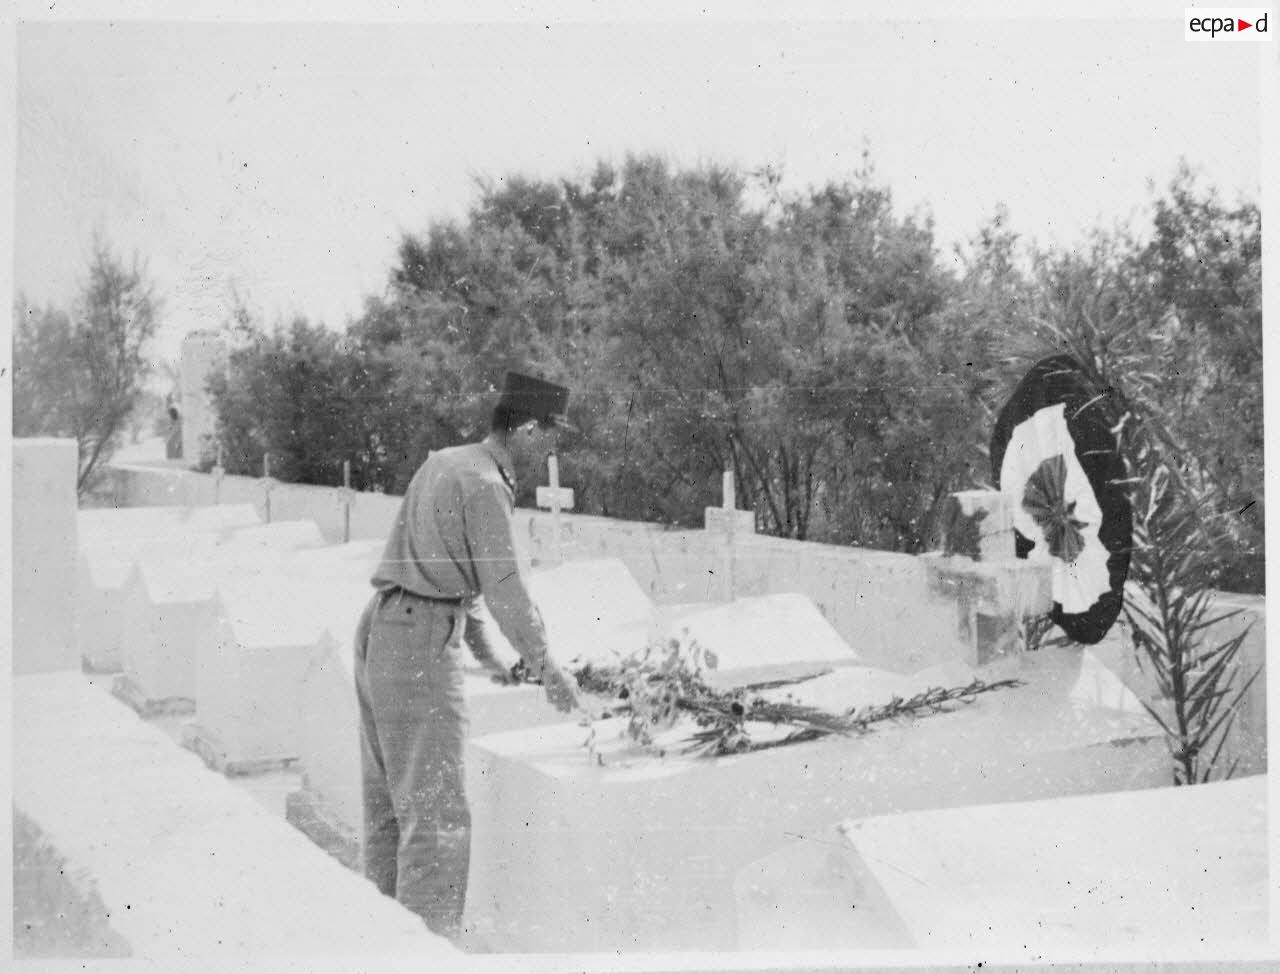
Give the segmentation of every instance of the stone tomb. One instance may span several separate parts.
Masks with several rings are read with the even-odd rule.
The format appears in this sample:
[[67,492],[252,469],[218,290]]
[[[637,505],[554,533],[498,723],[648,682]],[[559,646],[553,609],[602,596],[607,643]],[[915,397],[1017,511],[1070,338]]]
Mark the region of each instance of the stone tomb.
[[[610,756],[604,765],[589,760],[583,727],[570,723],[481,738],[473,742],[473,850],[467,921],[501,951],[628,951],[734,949],[741,945],[733,880],[744,867],[778,850],[791,837],[807,835],[845,818],[924,809],[1158,786],[1169,781],[1165,742],[1136,699],[1087,652],[1044,650],[1004,662],[1025,684],[986,694],[952,712],[877,726],[872,733],[852,738],[831,738],[721,758]],[[817,680],[773,692],[829,707],[881,702],[931,686],[965,684],[974,671],[958,663],[912,677],[848,666]],[[596,741],[616,739],[621,719],[596,724]]]
[[200,642],[196,660],[196,709],[194,721],[184,729],[184,742],[215,769],[236,775],[293,765],[299,755],[301,719],[298,706],[302,676],[312,655],[335,644],[330,629],[336,619],[358,618],[368,588],[310,574],[300,568],[302,555],[271,559],[256,566],[243,564],[240,572],[220,585],[215,600],[216,623],[208,638]]
[[224,537],[238,529],[263,523],[251,503],[201,507],[165,506],[81,509],[77,514],[77,525],[81,547],[120,541],[172,538],[175,534],[196,533],[214,533]]
[[[368,580],[381,553],[381,544],[363,549],[354,543],[325,551],[326,557],[343,548],[350,551],[347,567],[329,576],[331,584],[350,587],[358,593],[359,608],[331,621],[333,640],[317,648],[302,677],[300,762],[303,772],[303,788],[288,798],[288,819],[347,864],[355,864],[361,815],[358,722],[355,698],[352,645],[359,612],[372,593]],[[568,664],[586,658],[604,662],[644,645],[651,622],[649,601],[622,564],[614,559],[587,563],[570,563],[531,574],[531,587],[542,612],[556,659]],[[498,686],[477,663],[464,678],[472,737],[561,722],[564,717],[547,704],[540,686]],[[515,653],[499,635],[498,643],[515,661]],[[468,773],[477,766],[472,759]]]
[[76,609],[74,580],[77,545],[76,494],[78,455],[74,439],[35,438],[13,440],[11,492],[12,511],[11,566],[12,628],[13,672],[17,674],[75,669],[79,666],[75,629]]
[[1118,948],[1214,950],[1266,942],[1268,929],[1266,778],[1254,776],[1209,785],[1050,799],[852,819],[788,841],[777,853],[744,869],[737,879],[739,945],[745,949],[775,950],[897,948],[1088,952]]
[[169,507],[83,510],[77,513],[78,546],[76,595],[78,607],[76,615],[77,642],[82,660],[91,671],[118,672],[123,666],[120,638],[125,583],[134,564],[145,556],[169,553],[180,559],[203,557],[200,552],[239,529],[262,523],[250,504],[203,508]]
[[760,679],[779,679],[814,674],[831,667],[855,663],[856,656],[807,597],[793,592],[739,599],[728,604],[702,603],[654,605],[620,559],[596,559],[570,562],[532,573],[530,587],[546,624],[552,656],[573,668],[588,663],[606,666],[643,651],[648,645],[676,638],[686,650],[692,643],[714,652],[716,667],[704,673],[711,685],[738,686]]
[[570,562],[531,572],[529,584],[532,597],[539,607],[547,632],[551,655],[560,663],[571,666],[586,663],[607,664],[644,648],[649,639],[653,616],[653,604],[624,564],[619,559],[596,559]]
[[124,674],[116,680],[113,691],[146,717],[159,712],[191,712],[197,693],[196,662],[216,629],[218,607],[215,601],[217,589],[247,572],[262,578],[282,553],[321,546],[324,542],[314,522],[300,521],[257,525],[236,530],[221,544],[205,536],[204,543],[183,551],[164,548],[144,551],[132,567],[123,591],[121,614],[121,637]]
[[[141,720],[77,672],[19,677],[13,681],[14,807],[32,819],[66,863],[72,883],[93,883],[108,911],[111,928],[127,941],[138,970],[306,970],[317,964],[297,962],[303,956],[316,958],[324,970],[324,957],[392,954],[438,970],[465,969],[465,959],[446,941],[431,934],[416,916],[316,851],[308,841],[242,789],[205,770],[158,727]],[[245,964],[269,955],[270,964]]]
[[796,593],[781,593],[740,599],[722,605],[675,607],[661,620],[665,635],[701,646],[715,654],[715,669],[703,671],[705,680],[710,685],[724,690],[766,680],[792,679],[814,675],[831,668],[855,664],[857,656],[822,615],[807,596]]
[[138,562],[150,559],[160,559],[179,564],[206,563],[217,547],[217,537],[209,533],[183,533],[164,538],[151,537],[104,543],[82,548],[79,554],[77,574],[77,640],[85,667],[96,672],[120,672],[125,666],[122,632],[126,603],[126,585]]

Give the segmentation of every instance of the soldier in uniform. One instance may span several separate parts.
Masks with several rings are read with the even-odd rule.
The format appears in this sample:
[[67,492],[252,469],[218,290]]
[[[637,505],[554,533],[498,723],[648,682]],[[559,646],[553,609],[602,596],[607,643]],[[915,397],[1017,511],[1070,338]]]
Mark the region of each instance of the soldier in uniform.
[[493,411],[489,434],[480,442],[433,452],[412,477],[372,583],[376,590],[361,619],[356,638],[355,673],[361,728],[364,833],[362,847],[365,873],[381,890],[421,916],[433,931],[455,939],[460,933],[470,851],[470,815],[464,788],[463,756],[468,721],[462,687],[466,649],[500,676],[509,672],[495,653],[480,606],[481,597],[528,671],[541,677],[548,700],[566,714],[580,705],[575,681],[550,658],[542,619],[529,594],[525,569],[516,555],[512,521],[515,488],[512,451],[549,451],[557,428],[566,425],[567,388],[519,373],[508,373],[500,400]]

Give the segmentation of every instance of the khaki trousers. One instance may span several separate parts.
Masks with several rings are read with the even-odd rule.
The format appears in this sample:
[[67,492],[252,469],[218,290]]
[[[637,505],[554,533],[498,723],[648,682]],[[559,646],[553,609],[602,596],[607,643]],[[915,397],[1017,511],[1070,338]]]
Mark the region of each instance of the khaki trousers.
[[465,612],[461,605],[425,599],[399,591],[393,594],[376,593],[362,614],[356,636],[354,673],[359,711],[364,821],[362,856],[365,875],[382,891],[422,917],[434,932],[451,937],[459,935],[470,856],[470,815],[465,793],[463,755],[467,729],[462,670]]

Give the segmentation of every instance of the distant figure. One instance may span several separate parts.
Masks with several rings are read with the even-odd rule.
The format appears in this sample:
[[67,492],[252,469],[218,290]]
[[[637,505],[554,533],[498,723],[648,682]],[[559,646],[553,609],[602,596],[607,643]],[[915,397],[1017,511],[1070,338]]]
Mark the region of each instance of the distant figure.
[[553,445],[556,427],[569,425],[564,415],[569,389],[532,377],[509,372],[501,400],[493,411],[490,433],[482,442],[433,451],[411,480],[372,583],[377,590],[359,622],[355,644],[355,679],[361,723],[365,874],[379,889],[422,917],[432,931],[454,939],[460,936],[470,850],[470,815],[464,788],[463,751],[467,722],[462,682],[465,646],[501,680],[508,677],[478,609],[480,595],[530,672],[540,677],[550,704],[567,713],[580,706],[576,681],[549,656],[543,620],[529,593],[525,569],[517,557],[512,517],[515,492],[513,452],[541,456]]
[[166,459],[182,459],[182,424],[178,409],[170,404],[168,411],[170,423],[169,430],[166,440]]

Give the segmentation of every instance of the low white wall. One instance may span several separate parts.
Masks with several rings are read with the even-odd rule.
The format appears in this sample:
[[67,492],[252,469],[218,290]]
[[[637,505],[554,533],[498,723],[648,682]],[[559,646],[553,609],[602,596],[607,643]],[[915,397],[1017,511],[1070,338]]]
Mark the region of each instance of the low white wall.
[[[306,838],[236,785],[205,770],[157,727],[141,720],[77,672],[22,676],[13,681],[14,747],[13,801],[16,807],[40,827],[74,873],[94,879],[113,924],[148,970],[243,969],[246,958],[396,953],[417,958],[423,969],[456,970],[466,961],[448,942],[431,934],[418,918],[364,880],[317,852]],[[309,969],[282,962],[271,970]]]
[[13,673],[18,674],[80,669],[80,661],[75,632],[77,573],[77,495],[78,453],[74,439],[36,438],[13,440],[12,499],[12,595]]
[[[561,515],[559,548],[555,545],[552,515],[522,508],[516,512],[517,531],[534,563],[600,558],[620,558],[656,604],[723,601],[733,597],[797,591],[809,597],[864,664],[909,673],[953,658],[957,627],[957,605],[931,594],[921,560],[911,555],[753,535],[736,537],[731,546],[721,534],[699,530],[672,530],[656,524],[574,514]],[[270,487],[270,519],[313,518],[328,541],[343,541],[348,498],[351,540],[387,537],[398,510],[401,497],[277,483]],[[123,465],[114,468],[117,505],[251,503],[266,517],[268,485],[260,479],[202,474],[168,468]],[[1258,772],[1265,768],[1265,672],[1252,684],[1236,734],[1245,736],[1228,750],[1245,755],[1240,772]],[[1243,653],[1242,680],[1265,661],[1265,598],[1223,594],[1221,600],[1244,611],[1223,629],[1225,639],[1237,626],[1254,624]]]

